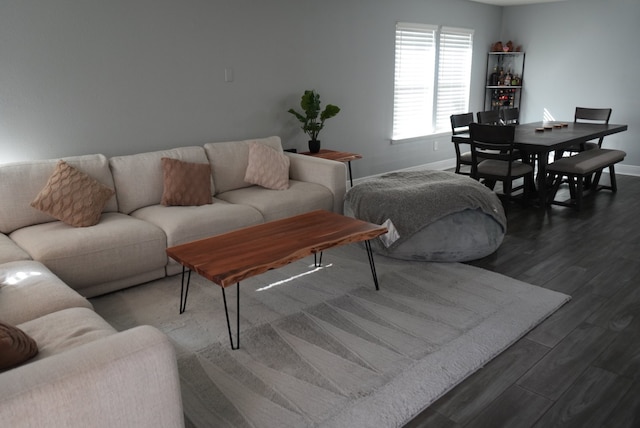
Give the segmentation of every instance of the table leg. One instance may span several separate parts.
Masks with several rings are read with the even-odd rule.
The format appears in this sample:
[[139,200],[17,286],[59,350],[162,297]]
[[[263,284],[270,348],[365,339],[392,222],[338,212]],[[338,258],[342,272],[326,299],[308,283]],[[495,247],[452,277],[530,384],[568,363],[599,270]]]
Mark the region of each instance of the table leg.
[[353,182],[351,166],[351,161],[348,161],[348,166],[349,174],[350,184],[352,188],[353,186]]
[[366,242],[365,240],[365,245],[367,252],[368,257],[373,278],[376,290],[379,290],[379,285],[373,257],[373,253],[371,247],[370,241],[368,239]]
[[320,252],[319,260],[318,262],[317,253],[314,253],[314,267],[321,267],[322,265],[322,258],[323,252]]
[[226,296],[224,287],[221,287],[222,291],[225,310],[226,319],[228,328],[229,338],[232,351],[239,349],[240,326],[240,294],[239,287],[240,283],[239,282],[236,284],[237,292],[237,306],[236,311],[237,315],[236,324],[237,335],[235,347],[233,342],[228,310]]
[[548,161],[549,152],[542,152],[538,154],[538,173],[537,177],[538,187],[539,203],[542,208],[546,208],[547,204],[547,176],[546,169]]
[[185,286],[185,273],[187,267],[183,266],[182,271],[181,291],[180,300],[180,304],[179,313],[181,314],[185,311],[186,307],[188,293],[191,273],[191,269],[188,269],[186,287]]

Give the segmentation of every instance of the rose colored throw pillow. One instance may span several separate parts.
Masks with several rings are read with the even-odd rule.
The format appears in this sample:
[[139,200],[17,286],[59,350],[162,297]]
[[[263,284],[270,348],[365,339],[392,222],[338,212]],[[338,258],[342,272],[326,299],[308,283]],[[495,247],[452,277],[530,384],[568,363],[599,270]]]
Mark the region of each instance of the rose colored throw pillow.
[[161,157],[164,184],[164,188],[161,203],[166,206],[198,206],[212,203],[211,186],[211,169],[210,164],[186,162],[176,159]]
[[109,199],[115,194],[114,190],[96,180],[90,176],[66,163],[64,160],[60,160],[45,186],[31,203],[31,206],[65,223],[75,227],[85,227],[95,225],[100,221],[101,213]]
[[290,159],[285,155],[272,148],[262,144],[254,143],[250,145],[248,165],[245,175],[244,180],[249,183],[259,185],[266,188],[276,190],[284,190],[289,188],[289,175]]
[[35,356],[38,352],[38,348],[36,342],[24,332],[16,327],[0,322],[0,371],[14,367],[26,361]]

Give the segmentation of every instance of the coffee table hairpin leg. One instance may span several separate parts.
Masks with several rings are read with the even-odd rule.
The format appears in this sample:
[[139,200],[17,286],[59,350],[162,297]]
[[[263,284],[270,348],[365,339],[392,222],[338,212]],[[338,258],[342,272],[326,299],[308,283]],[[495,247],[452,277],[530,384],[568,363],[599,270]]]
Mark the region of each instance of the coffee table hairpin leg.
[[182,271],[181,292],[179,313],[181,314],[185,311],[186,307],[188,291],[189,287],[191,273],[191,269],[188,269],[186,287],[185,286],[185,271],[187,270],[185,266],[183,266]]
[[222,291],[224,304],[225,308],[225,313],[228,329],[230,343],[232,351],[239,349],[239,345],[240,329],[239,325],[240,323],[240,292],[239,287],[240,283],[238,282],[236,283],[237,295],[237,304],[236,313],[237,317],[236,322],[236,342],[235,347],[233,342],[228,311],[225,291],[225,287],[221,287]]
[[365,242],[365,246],[366,248],[369,261],[375,287],[376,290],[379,290],[379,285],[373,257],[373,254],[370,242],[370,240],[366,240]]

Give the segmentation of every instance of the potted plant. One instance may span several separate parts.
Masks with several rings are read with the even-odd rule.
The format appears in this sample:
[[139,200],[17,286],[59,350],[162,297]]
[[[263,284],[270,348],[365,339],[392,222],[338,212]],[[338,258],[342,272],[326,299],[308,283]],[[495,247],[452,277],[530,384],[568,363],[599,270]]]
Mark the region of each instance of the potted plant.
[[301,129],[310,136],[309,145],[309,150],[313,153],[317,153],[320,149],[320,140],[317,138],[320,131],[323,129],[325,120],[337,115],[341,108],[328,103],[321,113],[320,100],[320,96],[312,90],[306,90],[302,96],[300,105],[305,115],[298,112],[293,109],[289,109],[288,112],[294,115],[302,124]]

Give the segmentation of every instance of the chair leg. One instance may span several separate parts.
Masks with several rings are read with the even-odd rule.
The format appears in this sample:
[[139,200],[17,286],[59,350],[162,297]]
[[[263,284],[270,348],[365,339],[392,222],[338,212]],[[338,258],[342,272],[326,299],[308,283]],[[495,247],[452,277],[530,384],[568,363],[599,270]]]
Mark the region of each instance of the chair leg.
[[578,211],[580,211],[582,206],[583,193],[584,185],[584,177],[580,176],[575,180],[576,182],[576,187],[577,185],[576,194],[576,207]]
[[613,193],[616,193],[617,191],[617,181],[616,179],[614,166],[613,164],[609,166],[610,177],[611,189]]

